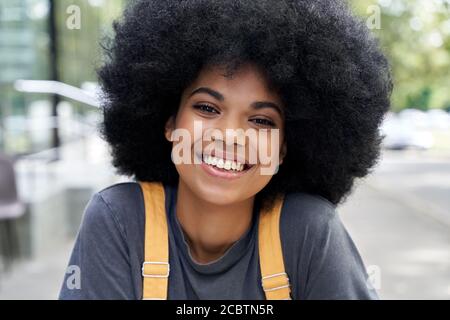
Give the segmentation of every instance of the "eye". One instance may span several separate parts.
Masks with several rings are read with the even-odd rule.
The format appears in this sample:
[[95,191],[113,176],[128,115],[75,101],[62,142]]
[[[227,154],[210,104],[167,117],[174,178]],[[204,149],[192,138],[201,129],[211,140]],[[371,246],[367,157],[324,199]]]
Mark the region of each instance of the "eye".
[[267,119],[261,118],[258,118],[249,120],[259,125],[273,127],[275,127],[275,123],[272,121]]
[[210,114],[215,113],[219,114],[219,112],[212,106],[205,104],[198,104],[193,106],[194,108],[199,110],[204,113],[208,113]]

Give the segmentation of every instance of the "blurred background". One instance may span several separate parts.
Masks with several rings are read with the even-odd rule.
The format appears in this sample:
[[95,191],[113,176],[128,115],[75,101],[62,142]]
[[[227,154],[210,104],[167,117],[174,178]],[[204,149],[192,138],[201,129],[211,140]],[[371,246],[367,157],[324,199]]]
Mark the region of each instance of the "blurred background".
[[[110,164],[108,148],[98,136],[97,128],[100,118],[95,70],[102,61],[100,41],[111,31],[111,22],[120,14],[127,0],[1,0],[0,5],[0,299],[56,299],[60,288],[84,209],[92,194],[107,186],[128,179],[116,175]],[[338,211],[361,254],[368,270],[371,283],[378,291],[381,299],[450,299],[450,0],[351,0],[350,5],[378,38],[391,62],[395,83],[391,110],[380,129],[385,136],[381,160],[371,175],[356,182],[355,189]]]

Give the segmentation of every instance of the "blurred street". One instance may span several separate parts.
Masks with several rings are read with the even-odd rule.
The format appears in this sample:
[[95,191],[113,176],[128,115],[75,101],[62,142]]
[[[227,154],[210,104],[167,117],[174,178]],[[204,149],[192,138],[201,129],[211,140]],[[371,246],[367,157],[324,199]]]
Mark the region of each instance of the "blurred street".
[[381,299],[450,299],[450,226],[449,222],[450,212],[450,157],[440,156],[430,156],[426,153],[385,152],[383,160],[378,167],[375,173],[360,184],[356,191],[339,210],[342,218],[362,255],[366,266],[375,265],[379,266],[381,273],[381,287],[379,291]]
[[[450,158],[443,156],[431,156],[426,153],[386,151],[381,162],[372,176],[358,183],[356,190],[338,210],[343,221],[361,253],[366,266],[379,266],[381,273],[381,286],[378,291],[381,299],[450,299],[450,225],[448,224],[450,195]],[[12,273],[5,276],[0,281],[0,299],[56,299],[73,242],[67,241],[38,261],[27,264],[18,264]]]

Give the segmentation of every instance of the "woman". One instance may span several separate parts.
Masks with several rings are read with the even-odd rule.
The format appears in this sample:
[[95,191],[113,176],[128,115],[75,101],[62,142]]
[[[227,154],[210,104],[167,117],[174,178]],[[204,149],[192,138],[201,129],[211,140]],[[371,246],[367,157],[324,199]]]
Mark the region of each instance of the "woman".
[[[114,24],[115,36],[106,49],[109,59],[98,71],[105,95],[102,134],[111,147],[114,164],[119,173],[133,177],[136,182],[116,184],[96,193],[87,206],[69,264],[80,267],[80,286],[68,286],[70,274],[65,277],[59,299],[142,299],[142,278],[141,270],[144,256],[145,209],[142,190],[138,182],[160,182],[164,185],[170,250],[170,273],[167,299],[264,299],[258,260],[257,224],[260,210],[272,207],[278,194],[284,196],[280,222],[280,233],[285,269],[289,277],[292,299],[379,299],[369,284],[364,264],[353,241],[340,220],[337,207],[351,191],[355,177],[365,177],[378,159],[381,139],[378,128],[387,110],[392,87],[388,63],[364,24],[353,16],[341,1],[323,0],[316,1],[284,0],[280,1],[198,0],[177,1],[141,0],[127,8],[122,19]],[[258,134],[230,143],[226,131],[239,129]],[[264,153],[270,153],[270,162],[262,162]],[[250,162],[252,152],[257,155],[256,161]]]

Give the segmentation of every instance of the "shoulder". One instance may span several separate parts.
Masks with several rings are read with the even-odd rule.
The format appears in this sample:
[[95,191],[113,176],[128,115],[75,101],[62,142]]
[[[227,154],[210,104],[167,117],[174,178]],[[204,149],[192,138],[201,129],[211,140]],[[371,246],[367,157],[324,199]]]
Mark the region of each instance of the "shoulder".
[[117,183],[104,188],[97,192],[97,195],[104,199],[108,203],[112,204],[117,205],[121,203],[128,202],[139,196],[141,191],[139,184],[135,182],[120,182],[122,183]]
[[336,206],[326,199],[318,195],[309,193],[298,192],[286,194],[284,198],[280,220],[280,234],[286,270],[292,279],[293,283],[298,284],[293,286],[293,296],[297,299],[305,297],[305,283],[311,268],[311,263],[315,251],[323,245],[323,242],[336,220],[337,213]]
[[318,195],[307,193],[298,192],[287,194],[284,199],[280,220],[280,234],[284,250],[289,254],[301,255],[305,254],[309,256],[313,249],[320,245],[325,240],[333,229],[339,228],[340,222],[336,206],[324,198]]
[[138,182],[121,182],[109,186],[97,192],[97,195],[102,198],[104,202],[108,205],[115,215],[116,214],[122,219],[123,213],[127,212],[138,211],[139,209],[143,209],[143,197],[141,188]]
[[139,184],[135,182],[120,182],[106,187],[95,193],[92,197],[87,207],[85,215],[87,219],[94,220],[103,220],[108,219],[113,221],[124,234],[127,234],[130,228],[135,228],[141,221],[144,210],[142,192]]
[[337,207],[332,203],[326,199],[318,195],[314,194],[299,192],[294,193],[287,193],[284,199],[281,218],[283,222],[298,230],[298,228],[307,228],[322,229],[327,227],[331,221],[335,219],[338,214],[337,211]]

